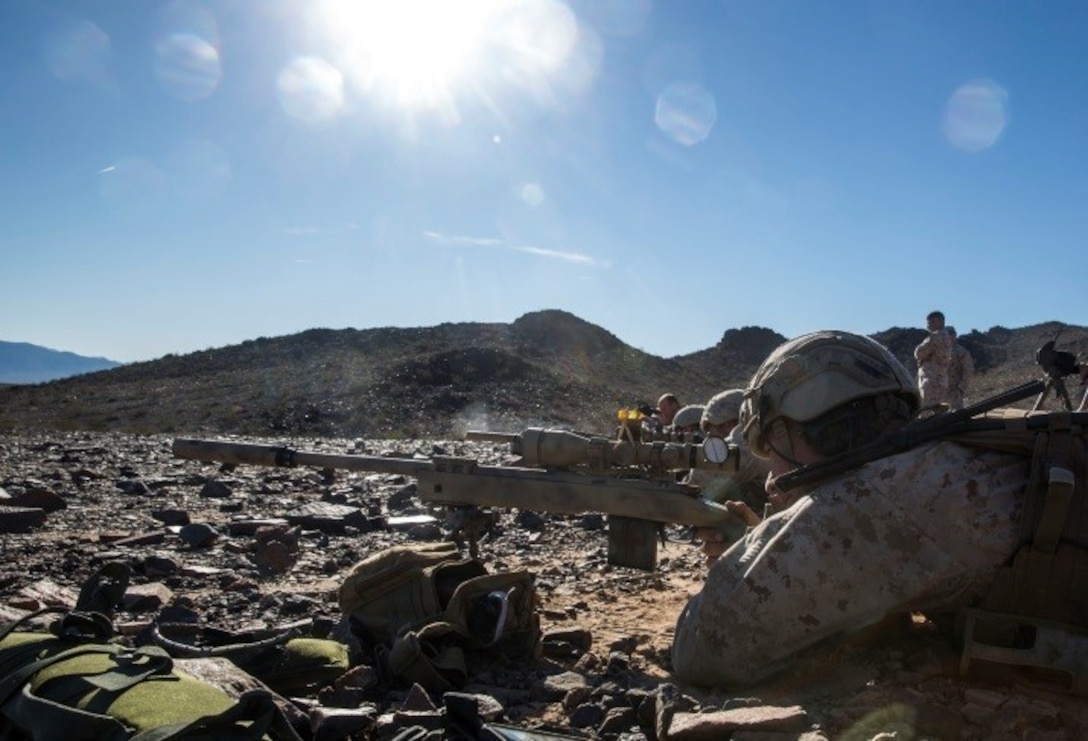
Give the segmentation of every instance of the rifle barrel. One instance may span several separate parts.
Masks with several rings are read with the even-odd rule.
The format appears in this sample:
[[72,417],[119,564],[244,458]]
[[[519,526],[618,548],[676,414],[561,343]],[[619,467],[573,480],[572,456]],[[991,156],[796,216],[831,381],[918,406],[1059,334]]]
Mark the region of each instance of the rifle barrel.
[[477,430],[468,430],[465,434],[465,439],[469,441],[491,442],[504,443],[515,443],[521,436],[514,433],[507,433]]
[[413,476],[431,467],[433,463],[427,459],[394,458],[388,457],[345,454],[330,454],[297,450],[281,446],[252,443],[239,443],[230,441],[177,438],[173,442],[172,450],[175,457],[192,460],[221,462],[242,465],[253,465],[273,467],[305,467],[339,469],[399,474]]

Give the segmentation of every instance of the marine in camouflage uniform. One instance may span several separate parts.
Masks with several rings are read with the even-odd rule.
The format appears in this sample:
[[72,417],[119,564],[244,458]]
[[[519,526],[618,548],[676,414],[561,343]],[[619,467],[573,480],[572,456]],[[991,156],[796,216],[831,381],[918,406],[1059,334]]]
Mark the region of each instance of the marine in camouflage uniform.
[[[677,679],[703,686],[748,684],[785,667],[802,650],[826,639],[872,626],[890,614],[913,611],[949,611],[972,602],[988,590],[997,569],[1018,546],[1019,518],[1030,465],[1023,457],[966,447],[943,440],[880,460],[792,494],[787,508],[764,520],[724,553],[710,569],[703,589],[688,602],[676,625],[672,661]],[[846,333],[820,332],[794,339],[771,354],[752,379],[741,414],[741,425],[753,453],[770,458],[772,476],[861,445],[910,417],[918,407],[918,395],[908,371],[882,346],[867,338]]]
[[695,404],[682,407],[674,416],[671,427],[674,433],[678,436],[691,435],[700,431],[700,422],[705,409],[704,405],[699,405]]
[[699,426],[705,435],[716,435],[724,437],[737,452],[735,456],[737,470],[729,475],[700,469],[693,472],[700,481],[704,496],[716,502],[732,500],[745,502],[758,514],[762,514],[767,500],[765,484],[769,468],[765,460],[749,454],[747,444],[738,425],[740,408],[744,393],[743,389],[732,389],[716,394],[705,406]]
[[952,410],[964,407],[966,394],[974,375],[974,366],[973,359],[969,350],[957,342],[957,334],[954,327],[948,326],[946,330],[952,342],[952,349],[948,372],[948,389],[947,402]]
[[931,312],[927,317],[927,327],[930,333],[914,350],[914,356],[918,366],[918,386],[923,406],[946,403],[948,394],[948,372],[952,351],[952,340],[944,328],[944,315],[940,312]]

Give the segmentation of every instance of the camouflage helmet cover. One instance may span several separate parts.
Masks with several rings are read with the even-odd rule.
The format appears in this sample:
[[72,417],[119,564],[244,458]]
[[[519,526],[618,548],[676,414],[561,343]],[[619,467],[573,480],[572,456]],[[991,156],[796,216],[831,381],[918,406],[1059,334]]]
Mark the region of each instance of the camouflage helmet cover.
[[711,398],[704,409],[701,420],[701,427],[705,430],[710,424],[722,424],[730,420],[735,420],[739,419],[740,408],[744,397],[744,389],[731,389],[717,393]]
[[853,400],[886,392],[901,393],[915,410],[920,406],[920,398],[912,376],[886,347],[867,337],[841,331],[818,331],[798,337],[776,348],[760,366],[746,390],[740,414],[740,425],[751,450],[765,458],[770,453],[764,445],[764,433],[774,420],[782,417],[802,422],[811,420],[834,408]]
[[672,424],[673,428],[682,428],[690,426],[694,426],[698,427],[701,419],[704,413],[704,405],[688,405],[681,408],[673,417]]

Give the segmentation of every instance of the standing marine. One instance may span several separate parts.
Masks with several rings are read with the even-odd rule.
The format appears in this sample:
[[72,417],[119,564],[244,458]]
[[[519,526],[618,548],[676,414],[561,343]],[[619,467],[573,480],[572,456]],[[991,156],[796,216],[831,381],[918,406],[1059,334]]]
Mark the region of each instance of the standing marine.
[[948,389],[948,373],[952,352],[952,341],[945,329],[945,317],[941,311],[932,311],[927,316],[926,321],[929,334],[914,350],[914,356],[918,366],[918,387],[923,408],[947,403]]

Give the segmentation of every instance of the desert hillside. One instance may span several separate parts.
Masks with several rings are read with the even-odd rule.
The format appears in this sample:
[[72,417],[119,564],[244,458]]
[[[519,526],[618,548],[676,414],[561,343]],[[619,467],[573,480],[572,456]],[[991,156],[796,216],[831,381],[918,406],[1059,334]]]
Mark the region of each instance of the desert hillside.
[[[80,430],[137,433],[216,433],[396,438],[458,435],[469,427],[514,431],[530,426],[550,425],[589,430],[609,430],[617,408],[652,402],[665,390],[676,392],[685,403],[702,402],[724,388],[744,385],[761,361],[784,337],[768,327],[726,329],[717,345],[686,355],[662,358],[634,348],[606,330],[561,310],[528,313],[511,323],[459,323],[420,328],[314,329],[289,336],[257,338],[237,345],[163,358],[41,384],[0,387],[0,430]],[[1088,356],[1088,328],[1053,322],[1014,329],[998,327],[961,334],[961,342],[972,352],[978,372],[972,397],[976,400],[1041,376],[1034,354],[1045,342],[1057,338],[1057,349]],[[873,335],[914,371],[913,348],[925,335],[921,328],[892,328]],[[1070,379],[1068,390],[1075,398],[1084,392]]]
[[[46,607],[74,605],[83,581],[104,561],[127,563],[134,575],[116,619],[133,645],[154,641],[151,625],[199,625],[231,642],[300,631],[307,636],[346,640],[338,590],[358,561],[389,546],[445,540],[465,531],[464,511],[426,504],[416,483],[399,474],[229,465],[175,458],[173,436],[234,433],[298,448],[408,458],[449,454],[497,466],[511,460],[505,444],[459,439],[463,426],[513,430],[538,423],[602,430],[618,406],[651,401],[665,388],[693,400],[744,381],[782,337],[766,328],[729,329],[715,346],[687,356],[663,359],[636,350],[606,331],[563,312],[539,312],[507,324],[459,324],[417,329],[317,330],[159,360],[37,385],[0,387],[0,527],[0,621]],[[763,683],[732,690],[679,686],[672,673],[671,647],[676,619],[708,573],[699,548],[678,539],[661,543],[653,572],[617,566],[609,559],[608,519],[597,511],[575,516],[498,507],[484,519],[479,555],[490,571],[528,571],[534,576],[542,630],[540,659],[516,661],[476,656],[463,691],[433,697],[381,679],[380,662],[366,655],[333,682],[282,701],[304,739],[391,739],[408,730],[452,726],[467,703],[482,717],[549,738],[685,741],[713,738],[824,741],[847,739],[1067,740],[1088,737],[1088,706],[1081,697],[1000,673],[964,676],[959,653],[940,624],[919,613],[882,622],[853,639],[820,650]],[[994,328],[964,336],[979,368],[976,398],[1041,376],[1034,352],[1062,328],[1052,323],[1017,329]],[[894,328],[875,335],[908,363],[923,330]],[[1057,347],[1086,357],[1088,327],[1064,327]],[[1084,393],[1069,378],[1070,394]]]

